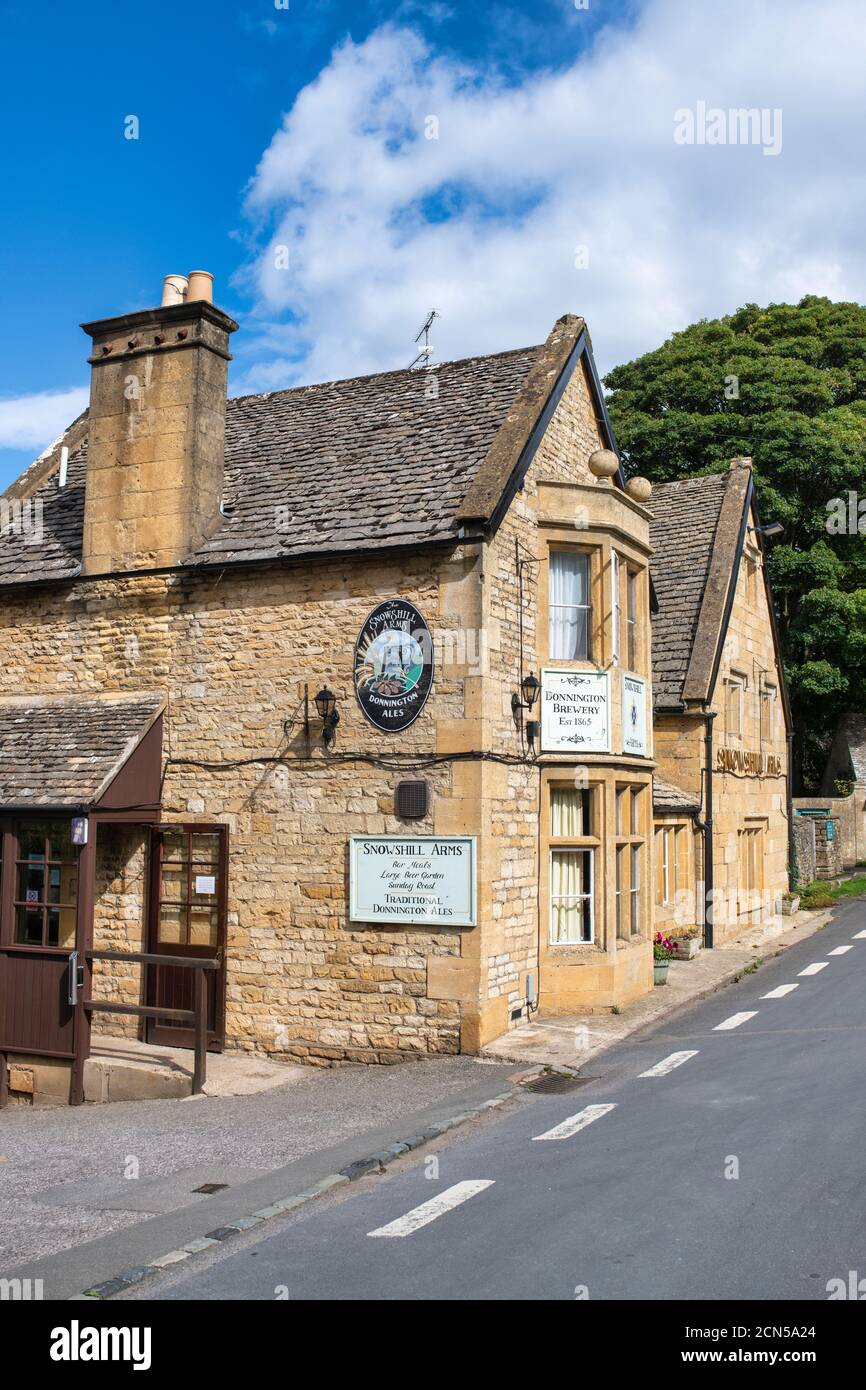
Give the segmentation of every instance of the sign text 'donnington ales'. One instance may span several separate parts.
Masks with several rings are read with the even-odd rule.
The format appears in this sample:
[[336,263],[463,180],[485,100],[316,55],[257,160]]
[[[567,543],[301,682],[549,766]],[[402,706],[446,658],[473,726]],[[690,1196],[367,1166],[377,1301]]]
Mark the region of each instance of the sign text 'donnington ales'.
[[361,629],[355,646],[354,679],[356,694],[363,713],[376,728],[386,732],[398,732],[410,726],[421,712],[430,692],[433,675],[433,653],[432,634],[418,609],[407,601],[396,599],[380,603],[368,616]]

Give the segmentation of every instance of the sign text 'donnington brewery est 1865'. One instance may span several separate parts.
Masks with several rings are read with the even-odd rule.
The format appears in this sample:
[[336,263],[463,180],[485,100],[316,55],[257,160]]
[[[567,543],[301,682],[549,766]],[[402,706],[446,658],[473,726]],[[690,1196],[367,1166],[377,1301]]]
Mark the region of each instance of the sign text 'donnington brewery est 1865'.
[[431,633],[423,617],[414,605],[404,600],[394,599],[381,603],[370,613],[362,627],[355,646],[354,679],[356,694],[363,713],[376,728],[386,732],[398,732],[410,726],[421,712],[430,692],[433,674],[433,646]]

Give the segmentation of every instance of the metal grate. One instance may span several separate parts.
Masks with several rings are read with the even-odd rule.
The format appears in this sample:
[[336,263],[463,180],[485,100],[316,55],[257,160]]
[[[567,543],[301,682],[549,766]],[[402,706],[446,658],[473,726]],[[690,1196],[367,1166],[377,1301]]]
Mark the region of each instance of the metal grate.
[[560,1074],[547,1074],[525,1084],[524,1089],[532,1092],[546,1094],[564,1094],[569,1093],[597,1078],[586,1076],[568,1076]]
[[405,780],[398,783],[396,789],[396,815],[403,819],[420,819],[426,816],[428,811],[429,793],[428,783],[423,780]]

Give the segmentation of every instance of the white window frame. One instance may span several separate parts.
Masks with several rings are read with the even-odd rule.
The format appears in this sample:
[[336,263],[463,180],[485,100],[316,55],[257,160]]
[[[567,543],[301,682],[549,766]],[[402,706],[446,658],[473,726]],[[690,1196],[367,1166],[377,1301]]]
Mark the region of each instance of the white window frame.
[[[549,849],[548,880],[549,886],[549,925],[548,940],[551,947],[572,948],[576,946],[595,944],[594,888],[595,884],[595,847],[561,845],[557,844]],[[563,900],[561,896],[555,898],[552,890],[553,874],[553,858],[554,854],[583,854],[588,856],[588,890],[579,895],[566,895],[569,900],[573,899],[579,903],[589,900],[590,937],[566,941],[554,939],[554,903]]]
[[636,672],[639,660],[638,643],[638,571],[631,567],[626,567],[626,657],[627,669]]
[[[629,881],[629,929],[632,936],[640,935],[642,931],[642,922],[640,898],[642,890],[641,857],[643,844],[630,844]],[[638,872],[634,872],[636,863]]]
[[612,592],[612,661],[615,666],[620,665],[621,651],[621,611],[620,588],[620,573],[621,569],[620,558],[616,550],[611,550]]

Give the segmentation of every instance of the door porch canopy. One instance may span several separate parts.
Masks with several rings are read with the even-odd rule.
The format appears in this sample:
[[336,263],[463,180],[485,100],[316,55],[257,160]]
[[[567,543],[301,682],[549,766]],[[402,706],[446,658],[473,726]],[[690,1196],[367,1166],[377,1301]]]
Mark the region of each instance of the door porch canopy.
[[74,816],[93,812],[110,819],[151,820],[157,818],[160,801],[163,695],[155,691],[97,696],[28,696],[0,700],[0,814],[41,814],[50,811]]

